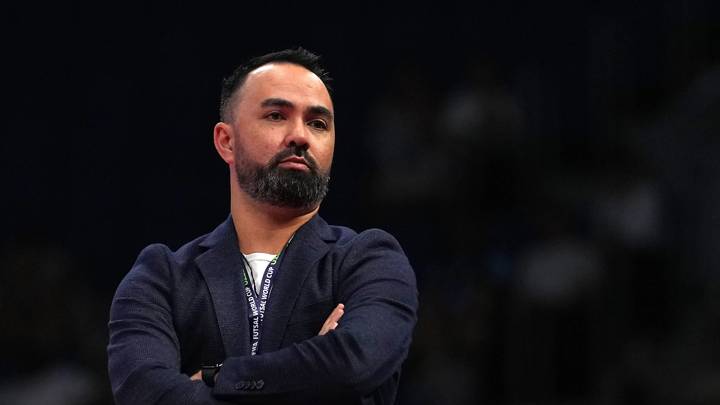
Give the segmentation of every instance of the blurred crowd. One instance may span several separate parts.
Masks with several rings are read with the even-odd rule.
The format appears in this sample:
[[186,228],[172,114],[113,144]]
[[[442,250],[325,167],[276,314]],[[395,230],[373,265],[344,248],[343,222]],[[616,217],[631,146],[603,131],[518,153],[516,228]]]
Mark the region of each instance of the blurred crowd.
[[[467,65],[467,74],[451,87],[437,90],[427,84],[436,82],[430,74],[401,68],[371,116],[368,143],[376,174],[367,182],[375,208],[383,214],[376,222],[388,225],[413,246],[410,253],[420,280],[422,310],[415,345],[405,376],[401,404],[720,404],[720,378],[718,334],[718,223],[720,216],[720,136],[720,66],[708,64],[656,107],[629,114],[609,134],[595,128],[579,134],[565,128],[557,133],[536,133],[529,109],[541,114],[550,109],[524,100],[517,77],[502,77],[489,60]],[[628,96],[619,89],[605,89],[606,98]]]

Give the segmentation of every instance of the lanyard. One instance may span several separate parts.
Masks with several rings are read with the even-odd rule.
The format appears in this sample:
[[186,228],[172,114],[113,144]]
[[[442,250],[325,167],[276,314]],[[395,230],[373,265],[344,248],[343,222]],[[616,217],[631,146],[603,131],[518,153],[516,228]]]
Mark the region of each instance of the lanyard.
[[258,354],[262,326],[264,314],[268,307],[268,300],[272,289],[273,277],[277,275],[281,259],[285,250],[289,244],[289,240],[282,251],[271,260],[266,269],[262,278],[260,292],[256,291],[249,263],[243,256],[243,281],[247,303],[249,308],[249,316],[251,344],[250,349],[251,355]]

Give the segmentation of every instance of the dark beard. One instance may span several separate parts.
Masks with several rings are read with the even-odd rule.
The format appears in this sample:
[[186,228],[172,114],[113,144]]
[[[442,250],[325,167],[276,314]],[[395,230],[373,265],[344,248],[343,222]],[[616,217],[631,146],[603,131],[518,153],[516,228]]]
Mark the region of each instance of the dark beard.
[[[291,147],[280,152],[265,166],[251,166],[240,156],[236,156],[236,162],[235,167],[240,188],[257,201],[280,207],[299,208],[313,208],[321,202],[328,191],[329,173],[322,173],[316,162],[304,149],[297,147]],[[292,156],[303,157],[308,164],[310,171],[302,171],[279,168],[280,161]]]

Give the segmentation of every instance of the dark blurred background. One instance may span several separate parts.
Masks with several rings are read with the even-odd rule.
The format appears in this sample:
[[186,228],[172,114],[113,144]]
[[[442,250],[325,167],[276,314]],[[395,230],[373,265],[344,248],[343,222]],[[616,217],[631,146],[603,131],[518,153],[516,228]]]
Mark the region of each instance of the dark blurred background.
[[299,45],[321,54],[334,78],[337,144],[331,191],[320,212],[327,221],[359,229],[382,227],[398,237],[417,272],[421,302],[420,319],[401,385],[400,404],[720,404],[720,254],[720,135],[720,2],[671,0],[635,2],[611,0],[592,5],[580,2],[498,1],[471,6],[366,4],[241,4],[219,7],[181,2],[117,7],[68,3],[5,5],[0,13],[2,71],[0,265],[0,404],[110,404],[112,400],[106,373],[107,315],[114,290],[145,244],[163,242],[174,248],[212,229],[228,215],[228,173],[211,145],[221,78],[250,56]]

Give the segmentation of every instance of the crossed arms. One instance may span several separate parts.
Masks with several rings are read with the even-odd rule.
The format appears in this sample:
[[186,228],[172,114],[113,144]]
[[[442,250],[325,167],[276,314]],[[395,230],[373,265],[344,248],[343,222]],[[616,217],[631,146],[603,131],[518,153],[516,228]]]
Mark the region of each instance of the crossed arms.
[[[344,304],[341,303],[336,306],[328,317],[323,324],[318,334],[320,336],[327,334],[330,330],[334,330],[338,325],[340,319],[344,313]],[[191,381],[202,381],[202,370],[199,370],[191,376]],[[217,374],[213,377],[217,380]]]
[[[214,389],[181,373],[180,346],[173,316],[172,295],[173,268],[167,256],[173,254],[166,248],[145,249],[133,269],[119,286],[112,304],[110,320],[109,373],[115,399],[118,404],[219,404],[229,401],[240,403],[261,402],[274,399],[317,398],[330,396],[359,397],[371,393],[396,373],[407,354],[416,320],[417,296],[414,274],[395,239],[381,231],[367,231],[357,237],[351,249],[343,255],[340,281],[338,285],[338,301],[344,303],[344,313],[336,311],[328,318],[319,335],[275,351],[252,356],[234,356],[225,359]],[[265,383],[262,390],[238,392],[237,383],[261,375]],[[343,320],[337,325],[340,315]]]

